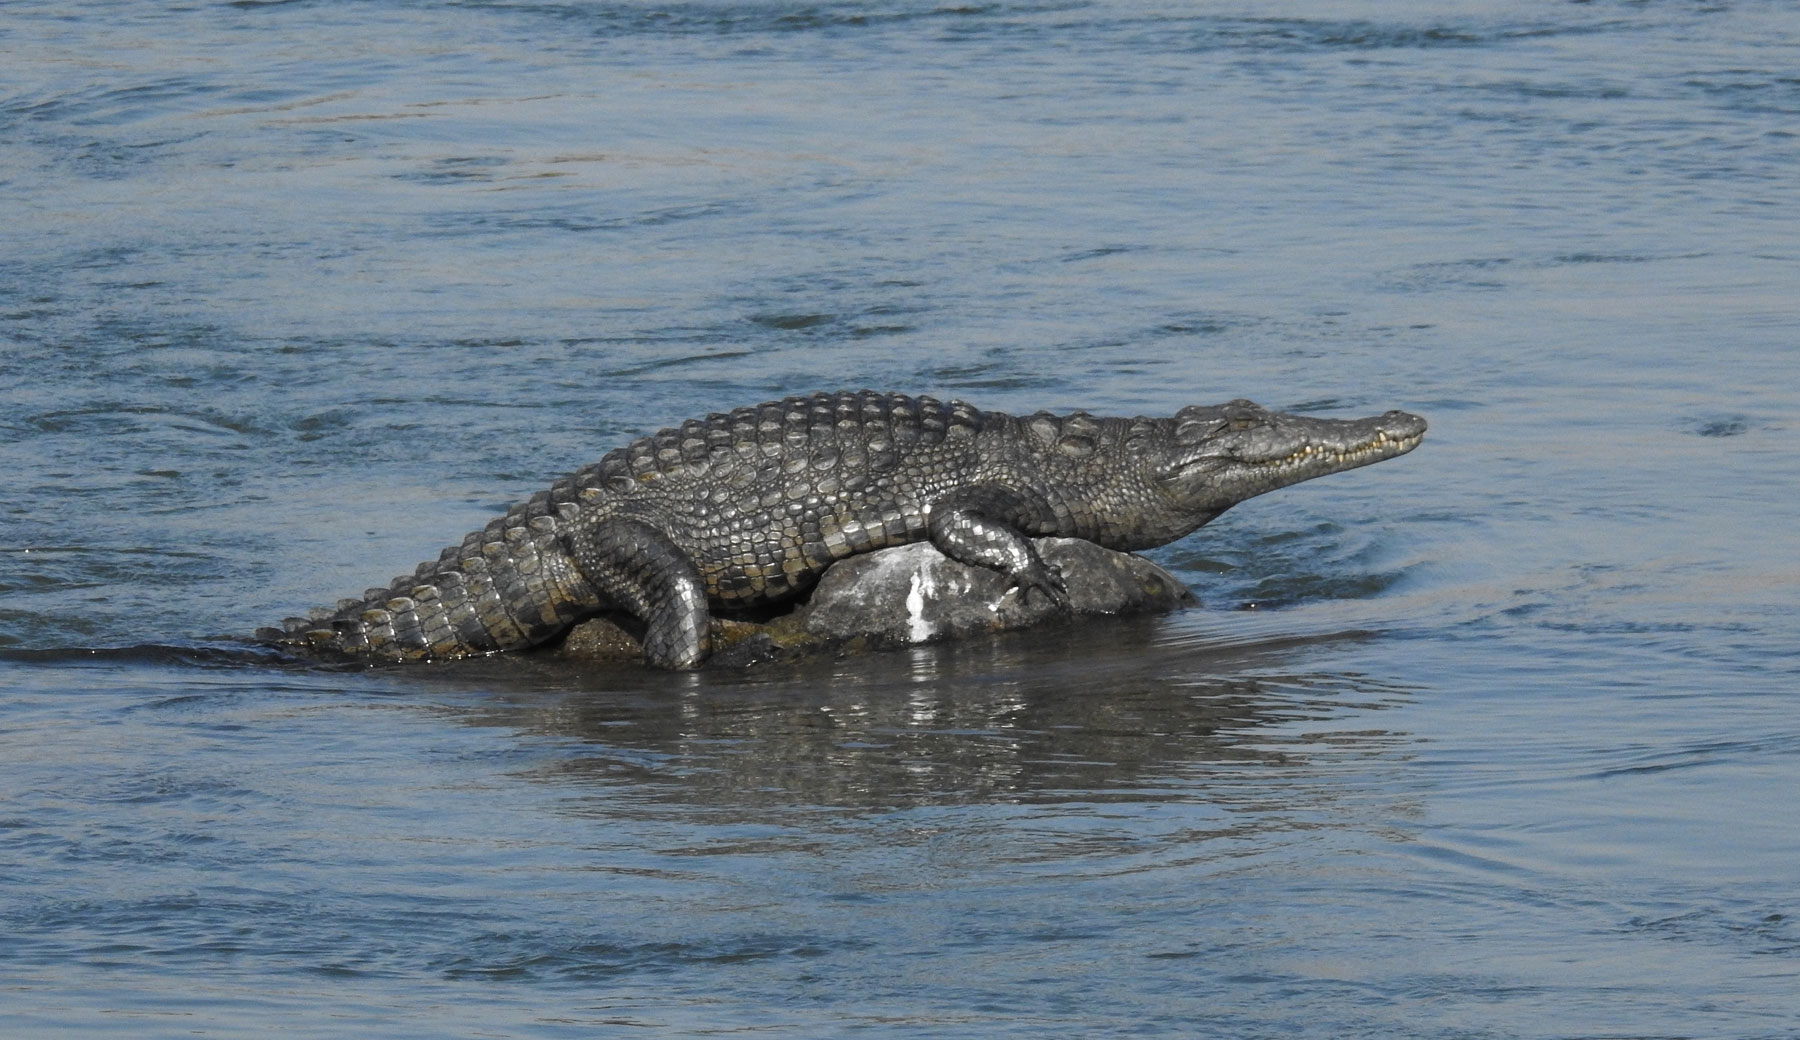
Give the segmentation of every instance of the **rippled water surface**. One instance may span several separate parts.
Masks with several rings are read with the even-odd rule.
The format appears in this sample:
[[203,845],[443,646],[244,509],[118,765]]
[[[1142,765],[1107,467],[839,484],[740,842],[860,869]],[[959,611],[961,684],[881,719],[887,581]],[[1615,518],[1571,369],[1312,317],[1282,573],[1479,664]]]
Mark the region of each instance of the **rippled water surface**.
[[[1012,3],[0,2],[0,999],[7,1036],[814,1036],[1791,1037],[1800,1035],[1800,356],[1800,18],[1787,3]],[[240,641],[257,626],[385,580],[605,449],[676,420],[798,391],[863,385],[965,398],[985,407],[1157,414],[1238,396],[1325,415],[1421,411],[1433,432],[1413,456],[1259,498],[1155,557],[1195,585],[1207,606],[1175,616],[883,655],[686,676],[571,668],[533,657],[366,671],[296,667]]]

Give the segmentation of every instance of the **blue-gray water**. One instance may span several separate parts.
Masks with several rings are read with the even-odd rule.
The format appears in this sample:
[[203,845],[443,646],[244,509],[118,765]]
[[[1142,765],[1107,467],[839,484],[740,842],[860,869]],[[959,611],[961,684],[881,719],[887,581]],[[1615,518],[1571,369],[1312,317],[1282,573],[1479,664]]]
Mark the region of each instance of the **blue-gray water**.
[[[671,1036],[1794,1037],[1800,1027],[1800,16],[1788,2],[1199,3],[243,2],[0,4],[0,1032],[10,1036]],[[1236,397],[1341,416],[1406,407],[1434,424],[1416,454],[1258,499],[1156,557],[1194,583],[1208,607],[1166,619],[734,674],[581,673],[524,658],[372,672],[292,668],[231,641],[262,624],[386,580],[576,465],[661,424],[790,392],[861,385],[963,397],[985,407],[1155,414]]]

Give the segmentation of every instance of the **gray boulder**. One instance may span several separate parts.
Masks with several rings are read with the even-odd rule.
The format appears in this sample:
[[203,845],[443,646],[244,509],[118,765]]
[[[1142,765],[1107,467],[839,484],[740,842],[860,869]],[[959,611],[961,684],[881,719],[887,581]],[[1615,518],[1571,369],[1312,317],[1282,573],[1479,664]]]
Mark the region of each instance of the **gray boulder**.
[[[1073,538],[1036,539],[1040,554],[1063,574],[1068,590],[1068,606],[1057,606],[1041,594],[1008,587],[1003,574],[951,560],[925,541],[840,560],[825,573],[810,596],[787,613],[759,623],[714,619],[711,665],[728,667],[822,651],[838,652],[917,644],[1011,630],[1083,615],[1162,613],[1196,602],[1184,583],[1150,561]],[[640,661],[638,641],[610,618],[596,618],[576,627],[556,652],[562,656],[581,660]]]

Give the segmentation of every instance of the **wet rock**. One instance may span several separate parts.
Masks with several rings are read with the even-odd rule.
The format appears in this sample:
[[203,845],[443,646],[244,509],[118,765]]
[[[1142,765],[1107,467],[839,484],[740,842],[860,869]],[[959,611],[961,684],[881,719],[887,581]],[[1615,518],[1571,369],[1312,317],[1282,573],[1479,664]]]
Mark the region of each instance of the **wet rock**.
[[950,560],[928,543],[915,543],[841,561],[825,573],[804,612],[805,629],[826,642],[863,638],[885,645],[906,645],[1026,627],[1068,614],[1113,614],[1169,611],[1192,599],[1184,584],[1142,557],[1106,550],[1085,541],[1070,539],[1041,539],[1037,544],[1043,557],[1062,572],[1068,587],[1070,605],[1061,609],[1042,594],[1009,587],[1003,574]]
[[[1186,586],[1163,569],[1138,556],[1111,551],[1078,539],[1037,539],[1039,553],[1062,572],[1069,591],[1069,605],[1060,607],[1041,594],[1008,587],[1002,574],[950,560],[928,543],[914,543],[846,559],[830,567],[810,596],[790,612],[759,622],[715,618],[713,629],[714,652],[707,664],[716,667],[735,667],[820,651],[839,652],[908,645],[1010,630],[1083,615],[1167,612],[1195,602]],[[577,625],[556,653],[580,660],[637,661],[642,659],[636,635],[614,619],[600,618]]]

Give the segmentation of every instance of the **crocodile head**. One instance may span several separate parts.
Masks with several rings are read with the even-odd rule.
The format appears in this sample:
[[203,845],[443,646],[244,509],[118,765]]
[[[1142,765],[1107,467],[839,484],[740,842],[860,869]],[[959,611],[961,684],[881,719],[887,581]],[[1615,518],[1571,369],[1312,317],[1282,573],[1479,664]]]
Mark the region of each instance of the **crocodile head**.
[[1153,483],[1192,530],[1240,502],[1287,485],[1392,458],[1418,446],[1426,429],[1425,419],[1399,410],[1364,419],[1336,420],[1274,412],[1246,399],[1215,406],[1183,408],[1165,429],[1167,438],[1151,471]]

